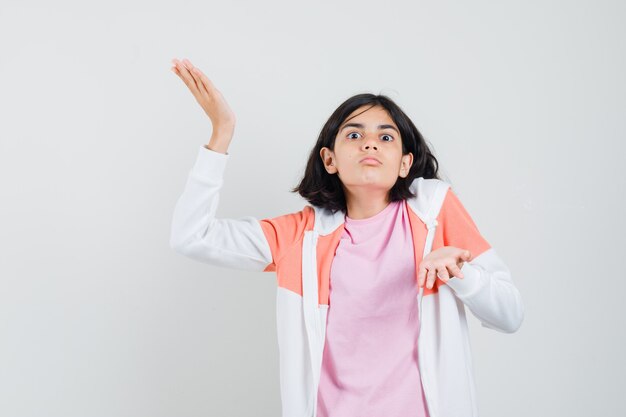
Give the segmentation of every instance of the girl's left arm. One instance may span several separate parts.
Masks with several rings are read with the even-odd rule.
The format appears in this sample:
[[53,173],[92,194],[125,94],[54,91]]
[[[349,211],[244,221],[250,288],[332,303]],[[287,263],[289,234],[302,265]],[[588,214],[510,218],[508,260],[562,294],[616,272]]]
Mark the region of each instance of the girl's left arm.
[[524,318],[524,308],[520,292],[514,284],[509,269],[496,252],[480,233],[469,214],[453,191],[449,189],[438,218],[442,234],[443,246],[453,246],[459,248],[468,249],[473,257],[462,265],[463,278],[451,277],[446,283],[481,322],[482,326],[506,333],[516,332],[520,327]]
[[521,326],[524,316],[524,308],[519,290],[515,286],[512,280],[510,271],[492,247],[466,263],[462,266],[463,278],[453,277],[446,282],[455,292],[456,294],[480,321],[482,326],[506,333],[516,332]]

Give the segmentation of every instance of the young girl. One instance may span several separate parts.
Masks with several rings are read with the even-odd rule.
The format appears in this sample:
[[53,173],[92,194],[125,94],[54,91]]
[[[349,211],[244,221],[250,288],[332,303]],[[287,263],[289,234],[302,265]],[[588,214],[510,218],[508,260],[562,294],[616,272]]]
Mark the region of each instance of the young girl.
[[519,330],[525,312],[520,295],[512,280],[510,271],[478,230],[474,222],[449,185],[438,177],[438,163],[419,131],[402,110],[386,96],[361,93],[347,100],[336,109],[323,127],[307,163],[305,175],[294,190],[311,203],[298,212],[261,220],[248,216],[237,219],[215,218],[224,170],[230,156],[227,151],[234,132],[235,117],[224,98],[206,75],[187,60],[173,60],[173,70],[185,83],[213,123],[213,133],[208,145],[201,146],[173,215],[170,245],[174,250],[193,259],[218,266],[249,270],[277,272],[277,318],[282,416],[301,417],[469,417],[478,415],[465,306],[487,327],[507,334]]

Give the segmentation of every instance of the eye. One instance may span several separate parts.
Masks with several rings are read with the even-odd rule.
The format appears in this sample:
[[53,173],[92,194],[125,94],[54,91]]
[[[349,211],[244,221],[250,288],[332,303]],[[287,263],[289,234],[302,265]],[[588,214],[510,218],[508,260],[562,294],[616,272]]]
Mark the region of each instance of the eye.
[[[384,134],[380,137],[387,137],[390,139],[383,139],[383,141],[385,141],[390,142],[394,140],[394,137],[388,134]],[[356,134],[356,135],[360,135],[360,133],[359,132],[352,132],[348,134],[348,138],[352,138],[357,139],[353,137],[350,136]]]

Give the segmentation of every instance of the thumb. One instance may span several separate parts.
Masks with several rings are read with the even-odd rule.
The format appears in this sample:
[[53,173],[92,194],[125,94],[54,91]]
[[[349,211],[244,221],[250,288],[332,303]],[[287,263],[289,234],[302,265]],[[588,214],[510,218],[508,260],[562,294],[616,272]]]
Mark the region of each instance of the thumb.
[[471,258],[471,254],[469,250],[465,250],[462,256],[463,260],[466,261],[470,259]]

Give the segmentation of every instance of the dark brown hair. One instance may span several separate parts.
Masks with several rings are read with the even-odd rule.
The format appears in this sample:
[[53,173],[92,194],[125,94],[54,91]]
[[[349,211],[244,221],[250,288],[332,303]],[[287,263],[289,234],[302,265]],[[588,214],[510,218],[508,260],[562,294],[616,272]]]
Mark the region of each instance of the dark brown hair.
[[400,131],[402,143],[402,155],[413,153],[413,163],[406,178],[399,177],[389,192],[389,201],[403,200],[415,196],[409,188],[414,179],[420,177],[427,179],[435,178],[440,179],[438,175],[439,164],[424,138],[409,117],[387,96],[368,93],[361,93],[353,96],[344,101],[332,114],[321,130],[316,143],[310,153],[303,177],[299,184],[290,192],[297,192],[313,205],[328,209],[334,213],[339,210],[347,212],[345,196],[340,180],[336,174],[329,174],[325,168],[319,151],[325,146],[334,151],[334,146],[339,127],[345,122],[347,117],[354,111],[364,105],[381,106],[386,110]]

